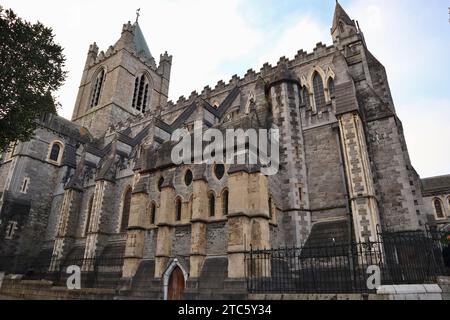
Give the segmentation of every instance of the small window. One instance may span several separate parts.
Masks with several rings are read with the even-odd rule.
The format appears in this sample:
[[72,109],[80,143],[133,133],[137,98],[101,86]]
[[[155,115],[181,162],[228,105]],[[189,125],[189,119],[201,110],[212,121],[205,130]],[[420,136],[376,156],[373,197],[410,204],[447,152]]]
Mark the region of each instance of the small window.
[[214,167],[214,173],[217,179],[220,180],[224,177],[225,172],[225,168],[223,164],[216,164]]
[[341,21],[339,23],[339,29],[341,33],[344,33],[345,31],[344,23]]
[[328,87],[330,98],[333,98],[335,94],[335,87],[333,78],[330,77],[328,81]]
[[13,240],[17,229],[17,222],[15,221],[9,221],[7,226],[6,228],[5,239],[9,240]]
[[177,198],[176,203],[176,221],[181,221],[182,211],[182,202],[180,198]]
[[193,195],[192,195],[189,201],[189,211],[190,219],[192,219],[193,215]]
[[26,194],[29,186],[30,178],[27,177],[23,180],[20,192]]
[[157,186],[159,191],[161,192],[163,184],[164,184],[164,179],[165,178],[161,177],[158,182]]
[[437,218],[444,218],[444,215],[443,208],[441,200],[437,199],[434,200],[434,205]]
[[302,188],[299,188],[298,190],[299,194],[299,198],[300,204],[302,203],[303,199],[303,192]]
[[269,216],[271,220],[273,217],[273,212],[272,199],[273,198],[269,197],[269,203],[268,201],[269,211]]
[[308,89],[305,87],[303,87],[301,91],[301,95],[302,103],[303,106],[310,107],[310,99]]
[[222,195],[222,204],[223,216],[227,216],[229,212],[229,194],[228,190],[225,190]]
[[184,181],[186,185],[186,186],[190,186],[192,183],[193,179],[193,175],[191,170],[187,170],[185,174]]
[[53,144],[50,155],[50,160],[57,162],[59,158],[59,153],[60,155],[61,148],[59,144],[55,143],[56,144]]
[[151,204],[150,217],[150,222],[153,226],[155,224],[156,220],[156,205],[153,201]]
[[208,197],[209,199],[209,213],[210,217],[214,217],[215,215],[215,197],[213,193],[210,193]]

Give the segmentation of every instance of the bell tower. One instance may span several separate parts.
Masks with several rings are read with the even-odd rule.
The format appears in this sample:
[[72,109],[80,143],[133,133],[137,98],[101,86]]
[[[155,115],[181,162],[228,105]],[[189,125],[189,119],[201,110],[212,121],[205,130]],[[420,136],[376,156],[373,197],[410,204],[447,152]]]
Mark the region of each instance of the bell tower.
[[96,43],[90,45],[72,118],[74,122],[89,129],[92,135],[97,138],[102,137],[109,127],[134,115],[143,114],[166,104],[168,97],[172,59],[167,53],[161,55],[158,66],[150,51],[137,19],[133,25],[129,22],[123,26],[120,39],[105,52],[100,52]]

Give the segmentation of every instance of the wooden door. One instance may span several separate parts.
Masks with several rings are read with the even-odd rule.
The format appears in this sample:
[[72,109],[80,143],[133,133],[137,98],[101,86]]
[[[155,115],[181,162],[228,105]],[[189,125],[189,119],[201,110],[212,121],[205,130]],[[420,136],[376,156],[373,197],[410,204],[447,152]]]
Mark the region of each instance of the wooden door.
[[168,296],[168,300],[183,300],[184,295],[185,283],[184,276],[182,270],[178,267],[176,267],[172,272],[170,278],[169,277]]

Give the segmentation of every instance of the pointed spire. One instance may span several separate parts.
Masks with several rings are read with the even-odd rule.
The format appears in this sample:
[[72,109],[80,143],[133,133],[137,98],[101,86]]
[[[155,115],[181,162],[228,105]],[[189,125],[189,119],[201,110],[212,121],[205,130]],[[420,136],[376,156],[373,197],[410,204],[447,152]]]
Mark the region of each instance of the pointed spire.
[[356,27],[354,22],[349,16],[337,0],[336,1],[336,6],[334,14],[332,29],[332,33],[338,27],[339,21],[343,21],[345,24]]
[[138,22],[136,21],[133,26],[134,43],[135,47],[136,53],[140,54],[142,53],[148,58],[152,58],[152,55],[147,44],[144,36]]

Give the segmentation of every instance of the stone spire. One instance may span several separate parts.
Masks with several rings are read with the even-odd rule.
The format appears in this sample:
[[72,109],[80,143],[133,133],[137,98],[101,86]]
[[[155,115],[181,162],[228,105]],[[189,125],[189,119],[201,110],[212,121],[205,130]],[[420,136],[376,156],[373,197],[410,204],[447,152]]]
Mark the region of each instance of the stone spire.
[[332,27],[331,32],[332,30],[332,34],[338,27],[340,21],[348,25],[356,27],[355,23],[349,16],[337,0],[336,0],[336,4],[333,21]]
[[123,26],[122,33],[121,37],[114,47],[118,50],[125,48],[132,52],[134,52],[139,56],[141,55],[150,60],[154,59],[151,53],[139,24],[137,20],[136,22],[132,24],[129,22]]

